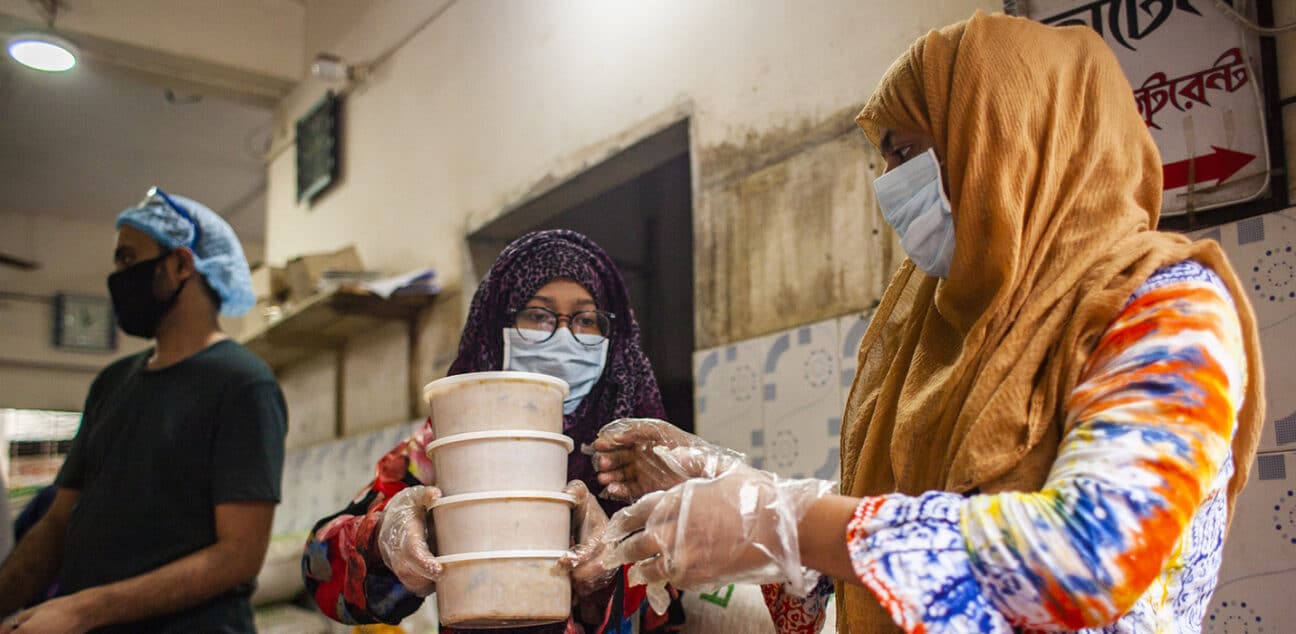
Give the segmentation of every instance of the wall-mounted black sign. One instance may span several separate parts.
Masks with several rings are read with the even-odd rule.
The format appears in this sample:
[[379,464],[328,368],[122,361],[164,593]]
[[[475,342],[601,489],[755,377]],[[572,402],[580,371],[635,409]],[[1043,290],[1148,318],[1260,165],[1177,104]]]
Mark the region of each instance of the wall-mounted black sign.
[[312,202],[338,180],[340,161],[340,98],[330,90],[324,98],[296,122],[296,134],[297,200]]

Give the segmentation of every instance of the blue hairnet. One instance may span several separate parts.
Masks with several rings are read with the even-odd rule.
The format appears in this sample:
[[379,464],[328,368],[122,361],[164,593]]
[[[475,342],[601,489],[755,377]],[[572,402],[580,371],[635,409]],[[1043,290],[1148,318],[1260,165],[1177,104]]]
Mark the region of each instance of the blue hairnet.
[[164,248],[190,247],[195,257],[195,267],[221,299],[220,312],[228,316],[239,316],[249,311],[256,303],[248,265],[238,238],[231,227],[219,215],[200,203],[178,195],[166,195],[189,214],[189,219],[174,211],[162,196],[150,192],[150,196],[137,205],[121,212],[116,221],[116,228],[129,225],[151,236]]

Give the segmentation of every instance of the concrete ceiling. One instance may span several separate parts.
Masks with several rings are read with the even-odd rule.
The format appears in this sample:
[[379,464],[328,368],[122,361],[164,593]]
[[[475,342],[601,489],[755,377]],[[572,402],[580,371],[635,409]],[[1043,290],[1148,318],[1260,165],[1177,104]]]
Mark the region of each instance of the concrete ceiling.
[[[51,74],[27,69],[0,52],[0,211],[111,221],[122,208],[140,200],[152,184],[199,200],[227,218],[245,242],[264,242],[266,170],[263,159],[272,131],[275,103],[292,88],[291,69],[301,65],[301,30],[280,34],[297,57],[277,67],[251,67],[246,50],[260,45],[272,57],[283,42],[263,42],[275,35],[266,31],[257,43],[231,38],[200,50],[176,48],[191,41],[182,31],[213,24],[196,1],[153,0],[156,8],[190,4],[196,11],[173,17],[152,15],[152,25],[126,20],[102,2],[73,0],[66,3],[73,27],[57,29],[81,48],[83,62],[67,73]],[[33,23],[26,4],[0,0],[0,40]],[[300,4],[264,2],[262,20],[291,26],[302,17]],[[215,26],[248,37],[247,23],[258,19],[257,2],[238,1],[237,21]],[[143,42],[125,28],[167,31],[171,41]],[[148,12],[149,0],[131,0],[116,7]]]
[[77,69],[65,74],[46,74],[25,69],[6,57],[0,70],[0,188],[0,208],[6,211],[31,214],[47,213],[110,222],[122,208],[141,199],[152,184],[196,199],[226,217],[245,240],[263,241],[266,169],[256,153],[270,135],[271,110],[182,92],[169,101],[164,88],[128,79]]

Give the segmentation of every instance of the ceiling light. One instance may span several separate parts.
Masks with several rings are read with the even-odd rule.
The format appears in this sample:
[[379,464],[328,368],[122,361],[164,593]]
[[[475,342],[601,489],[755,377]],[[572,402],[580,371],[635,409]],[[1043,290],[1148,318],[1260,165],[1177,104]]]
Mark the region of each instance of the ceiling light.
[[10,56],[20,63],[31,68],[44,71],[57,72],[69,70],[76,65],[76,47],[64,39],[50,34],[29,32],[16,35],[9,39],[7,49]]

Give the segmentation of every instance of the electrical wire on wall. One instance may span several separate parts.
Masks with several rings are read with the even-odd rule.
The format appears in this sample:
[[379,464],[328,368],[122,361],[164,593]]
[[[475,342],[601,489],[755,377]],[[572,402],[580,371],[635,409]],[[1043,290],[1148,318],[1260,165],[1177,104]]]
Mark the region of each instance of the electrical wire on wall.
[[1289,32],[1296,31],[1296,22],[1273,27],[1261,26],[1246,16],[1246,0],[1238,0],[1238,8],[1231,6],[1223,0],[1214,0],[1217,7],[1229,17],[1246,28],[1262,35],[1273,36]]
[[[1264,27],[1259,25],[1249,17],[1250,11],[1248,0],[1236,0],[1236,7],[1230,5],[1223,0],[1213,0],[1217,7],[1228,17],[1242,26],[1239,39],[1243,62],[1251,79],[1250,84],[1256,101],[1263,138],[1268,136],[1264,96],[1260,84],[1260,78],[1250,52],[1250,36],[1248,30],[1263,36],[1271,36],[1296,30],[1296,22],[1276,27]],[[1196,212],[1205,211],[1217,206],[1230,205],[1255,200],[1269,191],[1272,183],[1272,168],[1263,172],[1263,181],[1253,194],[1243,199],[1209,206],[1203,209],[1197,209],[1192,202],[1195,193],[1217,189],[1220,185],[1197,188],[1190,178],[1186,194],[1181,194],[1185,199],[1185,213],[1188,217],[1190,225],[1194,225]],[[1265,163],[1272,166],[1272,156],[1269,143],[1262,143]]]
[[[368,62],[349,64],[341,57],[327,53],[319,53],[310,67],[312,76],[328,81],[344,81],[343,85],[334,91],[338,97],[344,97],[366,83],[377,69],[386,63],[391,57],[456,4],[458,0],[450,0],[418,24],[399,40]],[[276,146],[271,138],[267,144],[269,148],[259,157],[266,163],[271,162],[289,148],[294,146],[296,141],[295,135],[291,135]]]

